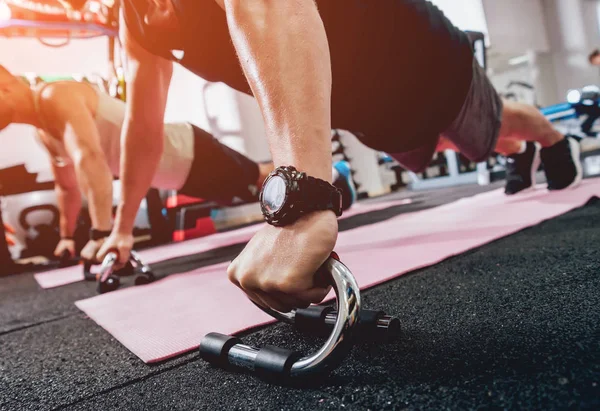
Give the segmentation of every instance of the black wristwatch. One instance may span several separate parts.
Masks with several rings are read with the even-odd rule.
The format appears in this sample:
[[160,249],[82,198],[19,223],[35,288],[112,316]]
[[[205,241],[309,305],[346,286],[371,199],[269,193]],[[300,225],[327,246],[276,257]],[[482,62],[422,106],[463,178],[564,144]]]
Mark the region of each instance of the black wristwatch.
[[264,183],[259,197],[262,213],[267,223],[274,226],[284,226],[292,224],[303,215],[316,211],[331,210],[338,216],[342,216],[342,194],[340,190],[328,182],[320,179],[308,176],[306,173],[300,172],[291,166],[284,166],[276,169],[268,176]]
[[89,239],[93,241],[97,241],[106,238],[106,237],[110,236],[111,232],[110,230],[106,231],[99,230],[92,228],[89,232]]

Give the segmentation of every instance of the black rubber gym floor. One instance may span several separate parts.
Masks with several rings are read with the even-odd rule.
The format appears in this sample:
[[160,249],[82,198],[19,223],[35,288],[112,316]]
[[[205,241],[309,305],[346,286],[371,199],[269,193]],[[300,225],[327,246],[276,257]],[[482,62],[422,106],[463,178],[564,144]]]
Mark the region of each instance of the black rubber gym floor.
[[[273,386],[247,375],[227,373],[203,363],[195,352],[157,365],[147,366],[74,307],[73,301],[95,295],[94,284],[81,283],[46,291],[40,290],[30,273],[0,279],[0,410],[44,410],[48,409],[93,410],[195,410],[228,409],[294,410],[479,409],[600,409],[600,253],[600,200],[593,200],[585,207],[475,250],[363,292],[365,307],[385,310],[400,317],[403,329],[400,340],[387,344],[368,343],[357,346],[343,365],[332,376],[303,387]],[[402,212],[426,208],[481,191],[477,186],[413,194],[414,204],[349,219],[342,224],[344,229],[385,219]],[[310,351],[321,342],[294,332],[289,326],[276,324],[244,334],[244,341],[257,345],[272,344]],[[190,265],[206,265],[231,259],[243,246],[236,246],[156,266],[159,276]]]

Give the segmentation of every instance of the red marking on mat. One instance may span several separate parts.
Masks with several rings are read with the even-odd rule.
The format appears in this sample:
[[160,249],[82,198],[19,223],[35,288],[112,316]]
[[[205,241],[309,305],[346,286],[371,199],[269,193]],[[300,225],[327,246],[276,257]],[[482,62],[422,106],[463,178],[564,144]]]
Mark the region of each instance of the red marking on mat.
[[[586,203],[591,197],[600,195],[600,179],[585,181],[578,189],[550,193],[543,189],[519,196],[506,197],[500,189],[433,209],[398,216],[390,220],[340,233],[336,249],[355,276],[362,289],[382,283],[407,272],[435,264],[443,260],[565,213]],[[164,360],[197,348],[202,337],[212,331],[231,334],[269,322],[270,318],[250,303],[239,289],[228,282],[225,263],[171,276],[150,285],[130,288],[80,301],[75,305],[146,363]]]
[[200,218],[196,221],[196,225],[193,229],[178,230],[174,231],[173,236],[173,241],[183,241],[189,239],[201,237],[210,235],[216,233],[216,229],[213,221],[209,216],[204,218]]
[[[257,224],[239,229],[186,241],[140,251],[139,255],[146,264],[150,264],[166,260],[204,252],[223,247],[246,242],[264,225]],[[68,267],[41,273],[36,273],[34,277],[42,289],[53,288],[70,284],[76,282],[83,281],[83,273],[79,267]],[[347,218],[396,206],[410,204],[413,200],[407,199],[370,203],[358,203],[350,209],[345,211],[341,219]]]
[[166,208],[175,208],[187,205],[203,203],[205,201],[202,199],[196,198],[183,195],[174,195],[167,198],[166,204]]

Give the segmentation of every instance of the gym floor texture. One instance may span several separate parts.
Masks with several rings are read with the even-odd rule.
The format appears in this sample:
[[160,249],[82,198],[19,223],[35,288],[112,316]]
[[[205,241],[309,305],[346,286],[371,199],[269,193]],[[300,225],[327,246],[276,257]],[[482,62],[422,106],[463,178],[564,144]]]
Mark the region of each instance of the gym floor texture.
[[[205,410],[218,409],[303,410],[506,409],[600,409],[600,226],[600,200],[594,199],[582,208],[495,242],[363,292],[365,308],[381,309],[400,318],[403,330],[400,339],[388,344],[372,343],[357,345],[342,366],[332,376],[300,386],[272,386],[249,375],[222,371],[202,362],[196,351],[157,365],[144,364],[74,306],[74,301],[95,295],[95,284],[82,283],[41,291],[30,273],[0,279],[0,410]],[[466,187],[420,193],[392,194],[413,197],[414,203],[341,221],[341,230],[384,220],[400,213],[429,208],[489,189],[500,187],[496,184],[489,187]],[[261,346],[270,344],[310,351],[323,342],[300,334],[285,325],[277,324],[244,333],[244,342]],[[230,260],[244,247],[238,245],[153,266],[159,276],[185,269]]]

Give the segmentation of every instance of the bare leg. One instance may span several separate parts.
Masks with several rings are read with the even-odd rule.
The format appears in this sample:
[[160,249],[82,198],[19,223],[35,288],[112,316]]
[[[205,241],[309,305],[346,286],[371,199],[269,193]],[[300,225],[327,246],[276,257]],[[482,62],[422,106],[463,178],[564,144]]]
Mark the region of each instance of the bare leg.
[[[552,125],[541,113],[538,109],[530,105],[506,100],[504,102],[503,119],[495,151],[505,156],[509,156],[520,152],[522,145],[522,141],[529,141],[538,142],[543,147],[550,147],[564,139],[564,136],[555,129]],[[439,142],[437,147],[437,151],[443,151],[448,149],[458,151],[452,142],[442,137]]]
[[507,157],[518,153],[522,150],[523,140],[504,138],[506,139],[499,139],[496,145],[495,151],[498,153]]
[[[522,140],[540,143],[543,148],[552,146],[564,139],[564,136],[556,130],[537,108],[526,104],[505,100],[504,103],[503,118],[499,136],[499,144],[505,144],[502,140]],[[518,150],[511,153],[510,150],[505,153],[508,155],[518,152]],[[506,148],[510,148],[509,143],[506,143]]]

